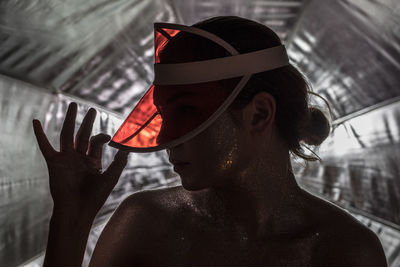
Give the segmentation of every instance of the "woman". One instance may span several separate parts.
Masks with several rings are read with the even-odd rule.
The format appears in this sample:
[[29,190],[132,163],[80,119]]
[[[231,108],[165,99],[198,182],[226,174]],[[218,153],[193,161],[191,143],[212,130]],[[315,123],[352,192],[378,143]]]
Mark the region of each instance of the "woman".
[[[304,77],[289,64],[271,70],[253,74],[231,104],[202,131],[181,143],[174,142],[208,120],[240,84],[240,78],[235,77],[222,80],[179,86],[160,85],[154,88],[154,101],[157,111],[152,118],[163,120],[157,136],[157,145],[172,144],[166,147],[171,161],[182,180],[182,186],[165,189],[134,193],[121,203],[103,230],[91,259],[90,266],[364,266],[388,266],[380,243],[375,234],[341,209],[302,190],[296,183],[290,162],[290,153],[308,160],[318,159],[303,153],[302,144],[320,145],[329,133],[329,122],[320,110],[308,105],[308,88]],[[51,191],[54,205],[44,266],[80,266],[93,219],[115,185],[127,161],[127,153],[119,150],[113,162],[105,172],[101,172],[102,145],[110,140],[109,136],[100,134],[90,138],[92,125],[97,112],[93,109],[88,111],[74,139],[74,126],[77,107],[73,102],[68,109],[60,138],[60,152],[55,151],[49,143],[38,121],[34,121],[34,129],[39,145],[48,165]],[[282,45],[274,31],[258,23],[238,17],[217,17],[192,25],[222,38],[241,54]],[[171,39],[162,52],[155,54],[164,64],[206,60],[229,56],[220,46],[201,41],[197,37],[182,33]],[[172,93],[196,93],[181,100],[175,98],[174,103],[166,103]],[[126,143],[118,145],[113,137],[114,145],[128,150]],[[132,139],[133,135],[123,141]]]

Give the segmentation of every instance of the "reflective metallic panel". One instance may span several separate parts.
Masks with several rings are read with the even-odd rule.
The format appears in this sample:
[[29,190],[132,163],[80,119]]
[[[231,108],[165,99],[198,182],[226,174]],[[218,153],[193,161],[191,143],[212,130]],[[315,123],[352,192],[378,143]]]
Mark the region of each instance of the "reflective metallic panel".
[[[58,149],[59,145],[59,135],[67,107],[70,102],[75,100],[60,94],[50,94],[41,89],[19,81],[0,76],[0,109],[1,127],[0,150],[1,155],[0,166],[0,230],[1,243],[0,250],[0,266],[16,266],[42,252],[46,248],[48,225],[52,209],[52,200],[49,192],[47,171],[46,164],[38,148],[33,132],[31,122],[33,118],[41,120],[51,143]],[[131,154],[127,165],[118,183],[96,218],[94,225],[100,224],[106,220],[124,198],[138,190],[176,185],[179,181],[178,176],[173,171],[165,151],[160,151],[155,153]],[[100,108],[96,108],[98,112],[93,129],[93,135],[100,132],[112,135],[122,122],[122,118]],[[103,156],[103,163],[104,169],[110,164],[117,150],[106,145]],[[90,106],[86,103],[78,102],[78,112],[76,126],[76,131]],[[91,235],[87,249],[87,253],[93,250],[95,242]]]
[[313,85],[314,90],[326,98],[332,105],[335,118],[340,118],[364,108],[400,95],[400,78],[398,74],[400,70],[400,13],[399,2],[387,0],[376,1],[341,0],[335,1],[319,0],[310,2],[302,17],[292,40],[288,45],[290,58],[306,75]]
[[[400,103],[400,2],[393,0],[317,0],[278,1],[260,0],[197,0],[176,0],[58,1],[54,0],[38,1],[2,0],[0,4],[0,73],[15,78],[11,80],[0,75],[0,225],[0,266],[15,266],[43,253],[47,237],[47,229],[52,203],[49,193],[46,167],[36,145],[31,126],[31,118],[38,118],[45,123],[46,133],[58,147],[58,135],[66,107],[71,100],[78,101],[80,110],[77,125],[82,120],[85,111],[92,105],[99,111],[94,131],[112,135],[153,80],[153,22],[158,21],[191,24],[209,17],[219,15],[239,15],[262,22],[276,31],[285,42],[291,59],[308,77],[314,89],[331,103],[333,110],[334,130],[331,135],[316,152],[322,159],[322,163],[305,163],[294,162],[297,178],[302,187],[347,209],[361,221],[378,234],[391,267],[400,266],[399,226],[400,222]],[[180,182],[167,161],[165,152],[142,154],[133,154],[118,184],[98,216],[88,242],[84,265],[86,266],[102,227],[116,207],[126,196],[138,190],[173,185]],[[116,151],[108,146],[105,151],[104,164],[108,165]]]

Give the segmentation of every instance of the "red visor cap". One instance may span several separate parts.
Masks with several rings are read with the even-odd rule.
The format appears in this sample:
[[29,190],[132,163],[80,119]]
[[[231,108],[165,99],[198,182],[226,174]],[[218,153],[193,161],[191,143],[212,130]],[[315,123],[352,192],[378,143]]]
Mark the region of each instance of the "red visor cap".
[[[111,140],[110,145],[125,150],[135,152],[144,152],[160,150],[178,144],[178,140],[185,141],[184,137],[208,120],[220,107],[230,93],[235,87],[240,79],[233,79],[192,84],[176,85],[152,85],[146,92],[123,123]],[[162,63],[160,55],[171,40],[181,32],[180,30],[164,28],[155,28],[155,63]],[[211,41],[204,38],[207,43]]]

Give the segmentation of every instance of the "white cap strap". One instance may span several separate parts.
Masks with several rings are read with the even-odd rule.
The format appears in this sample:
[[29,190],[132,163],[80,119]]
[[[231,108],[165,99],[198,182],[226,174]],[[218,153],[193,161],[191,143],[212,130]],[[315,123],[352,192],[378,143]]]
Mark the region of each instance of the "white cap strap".
[[274,47],[243,54],[236,55],[214,59],[184,63],[166,64],[154,64],[155,78],[153,84],[158,85],[191,84],[214,81],[238,77],[250,74],[258,73],[274,69],[288,65],[289,61],[284,45],[280,45]]

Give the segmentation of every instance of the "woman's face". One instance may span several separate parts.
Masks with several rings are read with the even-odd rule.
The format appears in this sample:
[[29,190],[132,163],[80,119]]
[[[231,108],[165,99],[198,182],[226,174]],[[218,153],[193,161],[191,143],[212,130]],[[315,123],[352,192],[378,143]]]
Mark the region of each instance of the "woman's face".
[[[248,153],[249,149],[248,143],[250,139],[245,130],[234,122],[231,114],[226,110],[209,127],[193,138],[179,145],[168,150],[171,163],[174,165],[174,169],[181,177],[183,187],[188,190],[198,190],[222,184],[238,173],[249,157]],[[187,86],[159,86],[155,88],[154,102],[161,114],[163,121],[159,135],[157,139],[159,143],[165,143],[178,138],[193,130],[212,115],[227,97],[228,92],[212,82]]]
[[204,83],[204,84],[169,86],[156,86],[154,93],[154,103],[161,115],[162,121],[160,132],[157,138],[158,144],[164,144],[177,139],[183,136],[196,128],[209,118],[221,105],[227,96],[227,92],[219,87],[214,83]]
[[168,150],[171,163],[178,161],[187,162],[186,164],[174,164],[174,169],[181,177],[183,187],[188,190],[199,190],[215,186],[220,186],[227,182],[240,172],[247,163],[249,159],[249,150],[247,145],[248,137],[242,128],[236,125],[228,111],[225,111],[212,125],[198,135],[186,142]]

